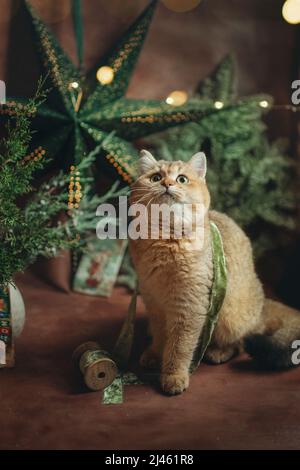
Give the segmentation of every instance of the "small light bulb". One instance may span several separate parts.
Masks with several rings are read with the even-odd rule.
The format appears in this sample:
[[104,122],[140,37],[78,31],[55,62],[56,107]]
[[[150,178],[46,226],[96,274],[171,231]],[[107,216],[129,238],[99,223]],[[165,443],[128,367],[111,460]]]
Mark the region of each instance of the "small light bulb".
[[188,95],[186,91],[174,90],[176,91],[171,92],[169,96],[166,99],[166,103],[173,106],[180,106],[186,103],[187,99],[188,99]]
[[101,66],[97,71],[96,75],[97,79],[102,85],[106,85],[111,83],[113,81],[114,77],[114,71],[111,67],[107,66]]
[[214,104],[215,108],[218,109],[222,109],[224,107],[224,103],[221,101],[216,101]]
[[282,14],[284,19],[290,24],[296,24],[300,23],[300,0],[286,0],[282,8]]
[[72,81],[71,86],[73,89],[78,89],[79,85],[78,82],[73,82]]
[[259,102],[259,105],[263,108],[268,108],[269,106],[269,104],[267,100],[263,100]]

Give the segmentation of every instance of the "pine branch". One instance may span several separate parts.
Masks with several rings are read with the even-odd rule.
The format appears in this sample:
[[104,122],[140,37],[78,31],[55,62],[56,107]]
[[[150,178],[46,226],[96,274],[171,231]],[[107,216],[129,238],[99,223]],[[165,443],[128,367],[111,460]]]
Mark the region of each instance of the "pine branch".
[[197,122],[186,124],[149,138],[146,141],[154,150],[159,159],[188,161],[194,153],[201,150],[206,152],[208,159],[208,170],[207,179],[212,198],[212,207],[231,216],[252,235],[257,251],[262,254],[264,250],[276,248],[276,243],[284,242],[284,234],[296,228],[296,210],[299,198],[295,182],[295,165],[286,154],[282,142],[269,144],[265,131],[266,126],[263,120],[264,109],[259,105],[262,99],[267,99],[271,106],[272,101],[270,97],[254,96],[241,99],[236,98],[232,84],[234,80],[233,60],[228,57],[200,87],[192,100],[210,100],[213,108],[215,99],[223,102],[224,107]]
[[[1,143],[0,168],[0,285],[4,286],[11,282],[15,273],[24,270],[40,255],[48,257],[54,256],[62,249],[84,248],[90,231],[95,231],[99,217],[95,217],[98,205],[120,195],[126,194],[127,188],[120,189],[115,183],[106,194],[99,196],[92,193],[93,178],[90,173],[90,169],[101,147],[100,145],[89,155],[81,161],[76,170],[80,172],[83,196],[78,209],[68,209],[68,190],[70,175],[60,172],[35,190],[34,187],[36,171],[42,169],[48,162],[42,149],[30,156],[27,156],[28,146],[32,138],[31,123],[31,118],[45,98],[42,81],[40,81],[36,96],[25,105],[16,107],[6,126],[6,136]],[[24,195],[29,195],[25,202]],[[108,136],[106,140],[112,138]]]

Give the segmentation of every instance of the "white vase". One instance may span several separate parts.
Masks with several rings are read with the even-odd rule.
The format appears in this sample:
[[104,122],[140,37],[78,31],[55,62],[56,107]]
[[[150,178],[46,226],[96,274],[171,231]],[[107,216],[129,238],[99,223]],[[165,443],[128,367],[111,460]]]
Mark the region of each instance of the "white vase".
[[16,286],[9,285],[10,308],[11,312],[12,326],[12,331],[13,337],[18,337],[21,333],[23,329],[25,321],[25,307],[23,299],[21,294],[19,290]]

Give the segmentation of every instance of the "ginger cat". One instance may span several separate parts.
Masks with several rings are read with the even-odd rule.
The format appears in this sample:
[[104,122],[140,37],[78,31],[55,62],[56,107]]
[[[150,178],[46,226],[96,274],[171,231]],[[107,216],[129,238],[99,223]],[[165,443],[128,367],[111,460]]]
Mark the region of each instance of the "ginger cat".
[[226,294],[212,338],[204,358],[211,363],[218,364],[226,362],[245,347],[247,352],[267,366],[275,368],[293,366],[291,344],[294,339],[300,339],[300,313],[277,302],[265,299],[262,286],[255,272],[251,245],[249,239],[233,220],[224,214],[210,210],[210,195],[205,181],[206,169],[206,158],[204,153],[196,153],[188,163],[180,161],[169,162],[156,160],[148,151],[142,150],[139,165],[139,176],[131,189],[131,205],[138,202],[150,207],[153,203],[182,204],[204,204],[204,214],[203,218],[204,238],[203,243],[184,237],[177,239],[171,233],[168,239],[130,239],[131,254],[138,275],[139,287],[149,318],[149,323],[152,342],[143,354],[140,361],[142,366],[161,369],[161,385],[164,392],[171,395],[183,392],[189,386],[189,367],[206,319],[213,279],[213,266],[210,233],[210,220],[216,224],[222,237],[228,276]]

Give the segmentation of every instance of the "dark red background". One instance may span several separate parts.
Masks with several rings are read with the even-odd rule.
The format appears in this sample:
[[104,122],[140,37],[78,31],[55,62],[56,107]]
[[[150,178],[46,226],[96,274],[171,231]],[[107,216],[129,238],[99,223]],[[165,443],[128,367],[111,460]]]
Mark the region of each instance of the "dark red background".
[[[173,89],[182,89],[192,92],[200,81],[205,78],[226,54],[232,53],[236,56],[238,93],[244,95],[264,92],[273,95],[276,104],[290,104],[291,82],[298,77],[298,65],[300,57],[300,42],[299,27],[287,24],[282,17],[281,10],[284,0],[202,0],[198,7],[187,13],[177,13],[165,7],[161,1],[158,6],[147,38],[128,91],[128,96],[139,98],[165,98]],[[24,10],[23,0],[0,0],[0,79],[6,79],[8,95],[26,95],[34,92],[37,80],[41,72],[38,65],[37,47],[33,40],[29,19]],[[84,63],[86,69],[91,68],[97,61],[117,40],[150,1],[142,0],[82,0],[83,10],[85,46]],[[76,51],[71,12],[71,0],[31,0],[32,4],[56,35],[66,51],[76,63]],[[297,277],[298,261],[293,245],[287,250],[276,255],[267,269],[263,266],[264,275],[274,288],[283,282],[285,300],[296,305],[299,299],[297,286],[291,288]],[[297,126],[299,114],[277,109],[271,111],[266,118],[270,139],[284,137],[289,141],[290,154],[297,158],[298,133]]]
[[[165,398],[157,388],[144,385],[126,387],[124,405],[102,407],[100,393],[87,393],[79,376],[72,372],[71,359],[73,349],[86,340],[98,339],[106,349],[111,350],[124,318],[130,298],[123,289],[117,288],[110,299],[106,299],[59,292],[29,273],[17,277],[17,282],[23,294],[27,311],[27,323],[23,334],[17,342],[16,368],[1,370],[0,400],[3,405],[0,421],[0,449],[291,449],[299,449],[300,430],[299,421],[299,369],[281,373],[259,371],[245,355],[225,365],[214,367],[203,364],[193,376],[189,390],[179,397]],[[237,58],[238,88],[240,95],[264,92],[273,95],[277,103],[290,104],[291,80],[298,77],[299,43],[299,27],[286,24],[281,15],[282,0],[202,0],[198,8],[188,13],[175,13],[159,5],[128,92],[131,97],[164,98],[174,89],[193,90],[201,79],[209,73],[225,54],[233,52]],[[28,19],[22,9],[21,0],[0,0],[0,79],[7,80],[8,95],[25,95],[34,91],[39,73],[37,57]],[[89,69],[117,39],[148,2],[144,0],[84,0],[85,66]],[[70,0],[31,0],[58,37],[65,50],[76,60],[75,46],[71,17],[68,11]],[[281,292],[289,303],[299,304],[299,262],[295,255],[295,247],[289,247],[290,253],[279,253],[266,260],[272,267],[272,288],[281,286]],[[267,117],[271,138],[285,136],[291,144],[291,153],[296,159],[297,125],[298,115],[276,109]],[[143,308],[139,302],[133,357],[135,362],[145,345],[146,326]],[[64,278],[69,266],[62,258],[59,273]]]
[[[174,89],[194,90],[198,82],[208,74],[224,55],[230,52],[235,54],[238,66],[238,89],[241,95],[266,92],[274,96],[277,103],[290,103],[290,81],[297,76],[297,37],[298,27],[287,24],[283,19],[281,14],[282,0],[202,0],[197,8],[187,13],[176,13],[166,8],[161,2],[156,12],[142,53],[128,91],[128,96],[150,98],[163,98]],[[22,94],[34,90],[38,72],[35,48],[30,31],[29,22],[24,16],[21,0],[0,0],[0,78],[8,80],[8,94]],[[149,2],[145,0],[87,0],[83,1],[83,11],[85,34],[85,66],[88,70],[117,40],[128,26]],[[32,4],[55,33],[66,51],[76,62],[76,51],[70,11],[70,0],[31,0]],[[276,130],[273,134],[290,136],[292,130],[290,125],[291,115],[283,111],[275,111]]]

